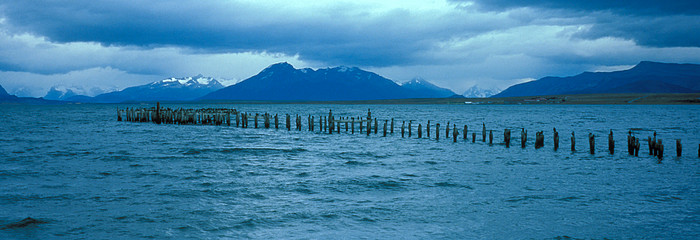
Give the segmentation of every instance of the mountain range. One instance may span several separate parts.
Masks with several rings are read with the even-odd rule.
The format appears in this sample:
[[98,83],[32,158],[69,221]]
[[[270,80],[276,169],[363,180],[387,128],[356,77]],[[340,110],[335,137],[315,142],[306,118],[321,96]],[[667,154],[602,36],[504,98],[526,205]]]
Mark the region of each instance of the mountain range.
[[94,97],[90,97],[82,95],[72,95],[71,97],[72,92],[56,92],[48,91],[46,98],[62,94],[60,100],[80,102],[109,103],[115,103],[133,101],[188,101],[196,99],[209,93],[223,88],[224,86],[214,78],[198,75],[193,77],[177,78],[169,78],[143,85],[126,88],[124,90],[101,94]]
[[413,92],[413,98],[441,98],[448,97],[456,95],[453,91],[445,88],[439,87],[429,82],[422,78],[415,78],[411,80],[402,84],[400,86]]
[[501,90],[497,88],[481,88],[476,85],[475,85],[465,91],[462,95],[465,97],[470,98],[487,98],[497,94],[502,91]]
[[200,100],[253,100],[292,101],[320,101],[353,100],[399,99],[412,98],[447,97],[455,94],[451,91],[438,87],[424,80],[415,79],[403,85],[399,85],[393,81],[371,72],[365,71],[356,67],[339,67],[314,70],[309,68],[297,69],[288,63],[284,62],[271,65],[256,75],[231,86],[215,91],[204,96]]
[[534,81],[518,84],[510,87],[493,97],[508,97],[547,95],[580,94],[621,93],[695,93],[700,92],[700,64],[680,64],[643,61],[631,69],[611,72],[585,72],[576,76],[562,77],[545,77]]

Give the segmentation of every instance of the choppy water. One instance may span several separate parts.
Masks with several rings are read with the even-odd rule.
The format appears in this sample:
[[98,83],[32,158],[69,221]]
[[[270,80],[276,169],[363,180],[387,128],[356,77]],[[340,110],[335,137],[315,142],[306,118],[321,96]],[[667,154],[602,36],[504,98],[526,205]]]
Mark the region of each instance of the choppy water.
[[[0,224],[5,225],[29,217],[48,222],[21,228],[0,230],[1,239],[223,238],[352,238],[428,239],[441,238],[474,239],[550,239],[558,237],[632,239],[698,239],[700,235],[700,160],[697,155],[700,132],[700,106],[531,106],[297,105],[188,105],[184,107],[229,107],[251,112],[263,112],[324,115],[332,108],[335,116],[365,116],[368,107],[379,119],[395,117],[399,127],[402,120],[437,121],[443,125],[448,121],[480,131],[482,122],[494,130],[495,142],[502,143],[502,129],[526,127],[530,132],[527,149],[519,148],[519,131],[513,131],[513,146],[507,150],[502,144],[426,139],[401,138],[398,131],[386,138],[376,135],[327,134],[268,129],[242,129],[224,126],[186,126],[117,122],[115,109],[119,105],[67,105],[63,106],[0,106]],[[661,164],[648,155],[647,146],[643,142],[639,158],[626,155],[626,132],[631,129],[644,139],[655,129],[666,146],[666,157]],[[589,131],[598,135],[596,155],[588,155],[585,137]],[[607,154],[606,133],[611,129],[615,132],[617,153]],[[536,151],[533,146],[534,132],[545,131],[545,147]],[[559,130],[561,138],[560,151],[553,151],[551,141],[553,126]],[[675,158],[675,138],[683,139],[685,156]],[[569,151],[569,133],[576,130],[578,153]]]

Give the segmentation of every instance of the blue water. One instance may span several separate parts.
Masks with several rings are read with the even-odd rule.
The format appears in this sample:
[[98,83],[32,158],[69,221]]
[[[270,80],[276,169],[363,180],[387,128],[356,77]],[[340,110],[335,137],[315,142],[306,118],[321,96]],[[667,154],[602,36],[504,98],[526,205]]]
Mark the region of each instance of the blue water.
[[[0,226],[31,217],[47,223],[0,230],[0,239],[130,239],[134,238],[181,239],[239,238],[328,239],[342,238],[395,239],[549,239],[567,237],[589,239],[700,239],[700,159],[697,155],[700,132],[700,106],[541,106],[403,105],[181,105],[188,108],[211,107],[237,108],[241,111],[303,114],[304,131],[206,126],[159,125],[116,121],[116,107],[151,107],[147,105],[100,105],[14,106],[2,105],[0,113]],[[366,116],[367,108],[371,108],[373,116],[382,119],[395,118],[397,129],[392,136],[364,135],[309,133],[306,129],[306,114],[326,115],[331,108],[336,116]],[[626,154],[626,132],[631,129],[639,137],[646,138],[655,130],[666,145],[665,158],[661,163],[649,155],[644,141],[638,158]],[[398,128],[403,120],[415,120],[424,125],[427,120],[441,123],[441,140],[417,138],[401,138]],[[469,126],[469,142],[444,140],[444,125],[448,122]],[[471,131],[477,130],[477,138],[481,140],[481,122],[494,131],[494,145],[471,141]],[[534,150],[535,131],[545,131],[545,148]],[[607,131],[615,131],[616,153],[607,153]],[[587,132],[596,133],[596,155],[588,154]],[[560,150],[554,151],[551,144],[553,126],[561,135]],[[511,148],[502,145],[504,128],[513,128]],[[520,127],[528,129],[528,147],[520,149]],[[578,151],[569,151],[570,131],[576,131]],[[681,139],[684,145],[682,158],[675,157],[675,139]]]

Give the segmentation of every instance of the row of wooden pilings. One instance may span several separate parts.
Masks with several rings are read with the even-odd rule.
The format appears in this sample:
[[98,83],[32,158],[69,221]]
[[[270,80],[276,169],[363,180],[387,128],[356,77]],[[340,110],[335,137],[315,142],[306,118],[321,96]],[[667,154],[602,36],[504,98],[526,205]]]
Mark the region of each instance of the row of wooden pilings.
[[[259,119],[262,119],[263,128],[271,128],[273,123],[275,129],[280,129],[279,115],[240,112],[235,109],[217,108],[193,109],[180,109],[161,108],[158,102],[156,107],[146,108],[135,108],[117,109],[117,120],[133,122],[152,122],[158,124],[179,124],[224,125],[248,128],[251,120],[254,124],[254,128],[259,128]],[[355,125],[359,124],[359,133],[369,135],[373,132],[378,135],[379,119],[373,116],[368,108],[367,117],[336,117],[330,109],[328,116],[318,116],[318,131],[333,134],[333,132],[340,133],[342,128],[350,134],[355,134]],[[661,160],[664,155],[664,145],[661,139],[657,139],[655,131],[652,137],[643,140],[648,142],[649,154],[654,156]],[[629,130],[627,138],[628,155],[638,156],[642,140],[634,135]],[[286,113],[284,126],[291,132],[292,126],[298,131],[302,131],[302,115],[294,115],[295,124],[291,123],[291,115]],[[460,134],[456,124],[452,124],[452,131],[449,122],[445,125],[445,138],[449,140],[451,132],[453,142],[457,142]],[[413,120],[409,120],[407,125],[403,120],[400,129],[401,137],[413,137]],[[395,122],[392,118],[383,120],[382,136],[386,137],[387,133],[394,134]],[[419,123],[417,127],[417,138],[423,138],[423,130],[424,128],[427,138],[431,138],[431,121],[428,120],[425,128]],[[493,144],[493,130],[487,130],[485,124],[482,122],[481,141],[486,142],[488,135],[488,143]],[[535,133],[535,150],[544,147],[544,135],[543,130]],[[509,149],[511,142],[511,129],[507,128],[503,131],[504,146]],[[608,153],[613,154],[615,150],[615,145],[612,129],[608,135]],[[316,116],[308,115],[307,120],[308,131],[316,131]],[[590,153],[595,155],[595,135],[589,132],[588,136]],[[525,149],[527,141],[527,129],[521,128],[520,139],[521,147]],[[553,150],[559,150],[559,134],[554,127],[553,132]],[[676,153],[679,158],[682,153],[682,145],[680,139],[676,139]],[[576,151],[575,133],[571,132],[570,143],[571,151]],[[436,140],[440,140],[440,124],[436,122],[434,136]],[[462,132],[462,139],[468,142],[468,127],[464,124]],[[476,142],[477,132],[471,132],[471,141]],[[700,143],[698,149],[698,157],[700,157]]]

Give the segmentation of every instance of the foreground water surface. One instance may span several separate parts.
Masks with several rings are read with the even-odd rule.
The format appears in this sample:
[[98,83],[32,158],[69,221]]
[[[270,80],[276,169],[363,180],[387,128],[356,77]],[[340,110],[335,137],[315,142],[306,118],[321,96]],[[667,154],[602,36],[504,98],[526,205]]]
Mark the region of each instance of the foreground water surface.
[[[116,122],[116,108],[149,106],[130,105],[0,106],[0,226],[31,217],[47,223],[0,230],[0,239],[220,238],[362,238],[423,239],[427,238],[488,239],[552,239],[558,237],[632,239],[700,239],[700,160],[697,155],[700,132],[700,106],[546,106],[397,105],[166,105],[172,107],[228,107],[250,112],[326,115],[331,108],[336,116],[365,116],[368,108],[380,119],[413,120],[423,124],[427,121],[468,125],[470,131],[477,130],[479,141],[482,122],[494,132],[494,145],[469,141],[422,139],[402,138],[398,130],[386,137],[375,135],[328,134],[269,129],[243,129],[225,126],[187,126]],[[644,141],[638,158],[626,154],[626,133],[629,129],[644,139],[655,130],[666,145],[665,159],[660,163],[649,155]],[[545,131],[545,148],[534,150],[534,131]],[[614,130],[617,150],[613,155],[607,153],[607,133]],[[503,128],[513,128],[513,146],[506,148],[503,144]],[[589,154],[586,136],[590,132],[596,134],[596,155]],[[519,127],[529,130],[528,147],[519,148]],[[552,130],[555,126],[561,134],[559,151],[552,150]],[[569,151],[571,130],[576,132],[578,152]],[[682,139],[683,157],[675,157],[675,139]]]

